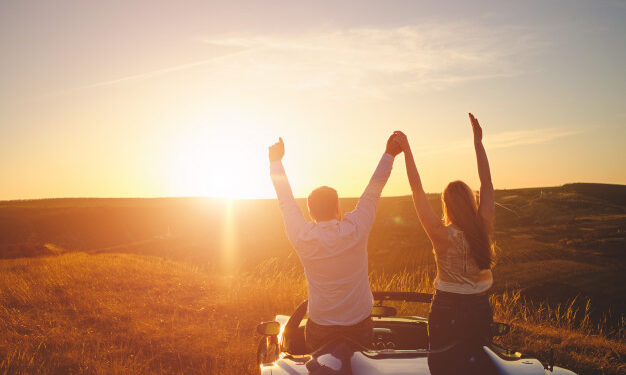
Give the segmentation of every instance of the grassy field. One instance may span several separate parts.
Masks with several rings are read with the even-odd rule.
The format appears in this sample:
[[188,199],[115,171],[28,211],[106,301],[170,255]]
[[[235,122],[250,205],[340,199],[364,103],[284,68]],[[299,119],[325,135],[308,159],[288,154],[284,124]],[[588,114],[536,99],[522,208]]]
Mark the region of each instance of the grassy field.
[[[286,241],[275,201],[224,201],[191,199],[126,200],[59,200],[0,202],[0,284],[0,374],[65,374],[74,373],[195,374],[255,374],[256,323],[290,311],[307,296],[301,266]],[[626,216],[626,186],[576,184],[563,187],[498,191],[496,238],[499,254],[492,299],[497,320],[513,324],[512,332],[499,340],[505,345],[546,360],[551,349],[556,351],[556,363],[582,374],[624,374],[626,349],[624,327]],[[409,197],[383,198],[369,246],[372,289],[379,290],[431,291],[434,266],[430,246],[418,224]],[[356,201],[347,199],[341,203],[347,211]],[[426,314],[427,305],[417,312]],[[431,196],[435,208],[437,196]]]

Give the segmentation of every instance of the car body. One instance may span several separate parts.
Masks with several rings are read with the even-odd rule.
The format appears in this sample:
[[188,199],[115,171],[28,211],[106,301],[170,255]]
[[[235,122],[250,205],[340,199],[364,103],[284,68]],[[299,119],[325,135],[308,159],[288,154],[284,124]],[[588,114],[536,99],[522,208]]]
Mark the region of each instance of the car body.
[[[261,375],[332,374],[343,374],[344,369],[349,368],[356,375],[390,374],[401,375],[405,374],[436,375],[429,369],[428,319],[420,316],[397,316],[395,308],[388,305],[395,303],[431,303],[432,294],[404,292],[374,292],[375,305],[372,312],[372,317],[374,324],[374,341],[370,348],[365,348],[345,338],[334,340],[313,353],[309,353],[305,345],[304,328],[306,322],[307,300],[300,304],[292,315],[276,315],[275,320],[259,324],[256,330],[264,336],[259,343],[257,351],[257,360]],[[524,356],[519,353],[492,344],[478,349],[484,351],[482,357],[489,362],[493,373],[499,375],[576,375],[573,372],[550,364],[545,366],[536,359]],[[493,323],[493,336],[503,335],[509,332],[509,326],[502,323]],[[350,361],[346,367],[342,361]]]

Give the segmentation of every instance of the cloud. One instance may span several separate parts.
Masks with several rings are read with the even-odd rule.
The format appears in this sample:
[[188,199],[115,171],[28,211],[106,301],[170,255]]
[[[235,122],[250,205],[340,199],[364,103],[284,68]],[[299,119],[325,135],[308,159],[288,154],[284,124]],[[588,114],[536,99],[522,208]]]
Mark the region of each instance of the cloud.
[[490,28],[469,24],[425,24],[390,28],[358,28],[322,31],[299,34],[238,34],[213,36],[202,42],[214,57],[94,83],[51,94],[56,95],[79,90],[126,84],[137,81],[157,78],[189,70],[198,70],[202,77],[212,77],[212,89],[277,90],[295,90],[321,93],[327,97],[337,96],[389,98],[397,93],[422,92],[444,89],[471,81],[508,77],[522,74],[521,57],[529,54],[540,45],[530,30],[511,27]]
[[224,74],[236,74],[247,87],[268,87],[307,90],[323,89],[340,94],[376,96],[384,97],[396,92],[439,90],[470,81],[521,75],[520,55],[530,53],[538,44],[530,31],[514,28],[496,30],[464,24],[438,24],[392,28],[360,28],[312,33],[301,35],[265,35],[214,37],[205,41],[211,46],[220,47],[243,48],[250,52],[222,62],[228,66],[217,67]]
[[486,146],[493,149],[500,148],[505,148],[523,145],[527,145],[547,143],[557,139],[579,134],[583,131],[577,130],[573,130],[554,128],[548,128],[544,129],[540,129],[517,131],[499,133],[485,139]]
[[[528,145],[543,144],[559,139],[582,133],[582,130],[573,130],[558,128],[546,128],[544,129],[533,129],[517,131],[510,131],[494,134],[485,135],[484,142],[485,146],[488,150],[499,149]],[[418,148],[419,155],[430,156],[444,154],[452,152],[466,152],[474,148],[468,139],[463,141],[455,141],[442,145],[431,145],[427,147]]]
[[43,100],[57,97],[87,89],[91,89],[117,85],[137,81],[155,78],[177,72],[184,71],[209,65],[218,63],[221,60],[236,56],[237,55],[248,51],[242,50],[213,57],[189,63],[182,64],[126,76],[110,80],[102,81],[77,87],[54,91],[33,98],[30,100]]
[[191,69],[211,64],[216,64],[221,60],[236,56],[237,55],[248,51],[244,50],[231,53],[193,62],[155,70],[147,72],[119,78],[107,81],[99,82],[85,87],[88,88],[92,88],[109,86],[130,81],[152,78],[172,73]]

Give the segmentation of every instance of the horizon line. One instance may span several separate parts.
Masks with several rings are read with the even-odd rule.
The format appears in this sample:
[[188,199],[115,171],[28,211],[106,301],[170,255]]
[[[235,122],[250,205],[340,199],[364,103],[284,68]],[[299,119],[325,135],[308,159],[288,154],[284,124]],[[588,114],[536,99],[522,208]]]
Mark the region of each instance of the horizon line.
[[[233,198],[214,196],[189,195],[189,196],[181,195],[183,196],[131,196],[127,197],[119,196],[85,196],[81,197],[77,196],[55,197],[33,198],[0,199],[0,204],[12,202],[26,202],[50,200],[105,200],[109,199],[122,200],[179,199],[205,199],[231,201],[269,200],[276,200],[276,197],[268,198]],[[569,182],[559,185],[522,187],[504,188],[496,188],[495,191],[518,190],[548,188],[554,188],[563,187],[569,185],[583,184],[592,185],[604,185],[621,186],[626,187],[626,184],[598,182]],[[394,198],[409,197],[413,194],[403,194],[399,195],[382,195],[381,198]],[[359,196],[346,196],[344,197],[339,197],[339,199],[359,199]],[[426,192],[426,194],[440,194],[442,192]],[[307,197],[297,197],[294,199],[307,199]]]

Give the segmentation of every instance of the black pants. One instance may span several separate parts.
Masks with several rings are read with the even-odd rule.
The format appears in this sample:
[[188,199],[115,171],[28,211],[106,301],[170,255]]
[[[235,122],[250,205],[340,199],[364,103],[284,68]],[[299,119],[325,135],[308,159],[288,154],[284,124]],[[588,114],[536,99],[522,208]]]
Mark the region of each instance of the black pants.
[[366,347],[370,347],[373,340],[373,323],[370,317],[367,317],[366,319],[352,326],[331,326],[319,325],[308,318],[305,328],[305,339],[307,347],[310,351],[314,351],[318,349],[324,344],[338,337],[343,336],[348,337]]
[[437,291],[432,302],[429,317],[429,329],[430,351],[428,361],[431,373],[435,375],[460,374],[489,374],[494,373],[494,367],[482,347],[491,343],[491,324],[493,320],[493,313],[487,295],[467,295]]

